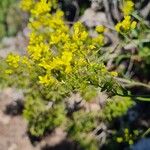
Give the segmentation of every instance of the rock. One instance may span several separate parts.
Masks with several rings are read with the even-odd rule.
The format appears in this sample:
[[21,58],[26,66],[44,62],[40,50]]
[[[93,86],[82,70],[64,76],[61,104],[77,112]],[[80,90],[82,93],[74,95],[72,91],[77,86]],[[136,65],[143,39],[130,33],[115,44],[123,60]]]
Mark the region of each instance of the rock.
[[67,106],[69,110],[69,112],[72,112],[79,109],[80,108],[84,106],[85,102],[79,93],[73,93],[70,95],[71,96],[66,99]]
[[14,142],[8,149],[9,150],[17,150],[17,146]]
[[95,11],[102,9],[103,5],[103,0],[91,0],[91,8]]
[[20,32],[18,33],[16,37],[7,37],[3,38],[2,42],[1,40],[0,51],[0,57],[4,58],[10,53],[18,54],[20,55],[24,55],[26,52],[25,51],[27,44],[27,40],[28,42],[26,35],[27,37],[26,33],[27,35],[27,31],[22,32],[24,33]]
[[92,112],[92,111],[96,112],[97,110],[97,113],[100,109],[100,108],[99,104],[92,102],[94,103],[86,103],[85,108],[86,111],[88,112]]
[[4,101],[5,99],[5,102],[9,102],[7,103],[19,100],[23,100],[24,99],[23,92],[22,90],[18,90],[11,88],[7,88],[1,91],[0,92],[0,101]]
[[0,123],[2,123],[4,125],[10,124],[9,123],[11,119],[10,116],[4,115],[1,111],[0,114]]
[[90,8],[86,10],[83,15],[80,19],[80,21],[86,25],[86,26],[90,28],[94,27],[98,25],[103,25],[107,24],[105,25],[109,24],[107,22],[106,14],[103,12],[96,12],[92,9]]
[[57,128],[52,132],[53,133],[49,135],[43,139],[41,143],[40,142],[41,147],[46,146],[44,145],[54,146],[62,142],[62,141],[66,139],[66,135],[67,135],[61,128]]

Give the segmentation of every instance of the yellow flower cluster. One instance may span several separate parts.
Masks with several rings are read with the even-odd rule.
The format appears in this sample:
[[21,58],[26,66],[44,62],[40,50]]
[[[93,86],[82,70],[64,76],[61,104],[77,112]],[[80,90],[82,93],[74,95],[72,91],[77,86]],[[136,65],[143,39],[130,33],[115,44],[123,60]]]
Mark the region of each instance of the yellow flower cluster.
[[[76,22],[78,23],[75,23],[74,28],[74,33],[72,37],[74,41],[77,41],[82,42],[86,40],[88,36],[88,32],[87,32],[84,30],[82,24],[80,22]],[[83,29],[83,32],[82,30]]]
[[37,16],[45,12],[50,11],[52,7],[55,8],[57,7],[57,1],[59,0],[37,0],[39,1],[35,0],[21,0],[20,5],[21,3],[21,8],[25,11],[27,11],[34,14],[36,16]]
[[39,66],[40,66],[47,70],[48,71],[53,71],[51,70],[56,69],[63,70],[65,67],[65,73],[69,73],[71,70],[70,61],[71,63],[72,57],[72,53],[70,52],[64,51],[61,57],[56,57],[52,59],[54,60],[47,62],[43,59],[43,60],[40,64],[39,62]]
[[40,2],[36,3],[35,3],[34,7],[31,11],[32,14],[36,17],[42,14],[50,11],[51,7],[51,3],[49,2],[46,1],[48,0],[41,0]]
[[6,59],[6,61],[9,65],[10,66],[14,68],[17,68],[19,66],[20,56],[19,55],[9,54]]
[[21,3],[21,8],[26,11],[29,11],[33,5],[34,4],[34,0],[22,0]]
[[130,133],[128,128],[125,128],[123,134],[123,136],[121,137],[117,137],[116,140],[118,143],[124,143],[122,142],[126,143],[125,142],[129,144],[129,145],[133,145],[135,140],[137,139],[139,135],[139,131],[137,130],[133,130],[133,133]]
[[[101,47],[104,43],[104,38],[103,33],[105,29],[103,26],[96,26],[96,30],[99,36],[92,38],[89,34],[81,22],[76,22],[71,29],[68,25],[66,25],[63,19],[64,15],[62,11],[57,8],[55,13],[51,13],[52,8],[56,8],[57,0],[22,0],[21,4],[22,8],[30,13],[31,17],[28,26],[30,30],[29,39],[29,44],[27,48],[28,56],[30,57],[25,59],[25,57],[22,62],[28,66],[34,66],[34,68],[38,68],[38,73],[37,71],[39,83],[47,86],[64,81],[60,77],[69,75],[70,74],[76,72],[89,63],[90,63],[90,58],[95,53],[95,49]],[[29,59],[29,63],[26,62]]]
[[131,0],[124,0],[123,5],[122,12],[123,10],[124,16],[130,15],[133,11],[134,9],[134,2]]
[[47,55],[49,52],[49,46],[46,44],[41,42],[41,43],[34,45],[29,45],[28,48],[28,52],[33,60],[39,60],[42,56],[43,55]]
[[54,83],[55,81],[55,79],[50,76],[46,74],[45,76],[39,76],[39,83],[44,85],[47,86]]
[[137,24],[137,22],[135,21],[131,21],[131,16],[125,16],[124,20],[123,21],[116,24],[115,28],[117,32],[122,33],[126,33],[136,28]]
[[93,38],[92,41],[92,45],[89,45],[89,49],[91,49],[91,50],[96,48],[96,46],[99,46],[97,45],[102,46],[104,45],[104,37],[103,33],[105,32],[105,27],[102,25],[98,25],[100,26],[96,26],[95,30],[98,34],[98,36]]

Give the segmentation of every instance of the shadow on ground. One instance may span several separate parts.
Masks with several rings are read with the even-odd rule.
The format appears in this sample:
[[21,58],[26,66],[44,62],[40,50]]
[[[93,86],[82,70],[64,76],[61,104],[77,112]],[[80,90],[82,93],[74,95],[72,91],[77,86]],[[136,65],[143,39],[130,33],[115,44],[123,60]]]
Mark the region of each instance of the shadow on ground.
[[62,141],[60,144],[53,146],[46,145],[40,149],[43,150],[81,150],[77,144],[77,143],[66,140]]

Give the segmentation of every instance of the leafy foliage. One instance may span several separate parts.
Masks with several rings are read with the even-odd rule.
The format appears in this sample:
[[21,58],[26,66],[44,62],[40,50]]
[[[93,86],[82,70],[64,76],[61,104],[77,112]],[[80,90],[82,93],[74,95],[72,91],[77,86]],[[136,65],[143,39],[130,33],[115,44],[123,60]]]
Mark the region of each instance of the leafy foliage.
[[25,105],[24,116],[28,121],[29,119],[29,124],[30,132],[35,136],[40,136],[44,134],[46,130],[51,130],[59,126],[64,123],[65,123],[66,115],[65,111],[64,104],[60,104],[52,106],[46,106],[46,102],[42,101],[36,94],[32,93],[32,96],[28,96],[26,100],[27,101]]
[[108,98],[108,100],[105,107],[103,111],[104,111],[104,114],[106,118],[110,121],[112,121],[114,119],[122,116],[126,114],[125,113],[129,110],[128,109],[134,105],[134,103],[132,99],[128,97],[122,97],[117,96],[113,97],[110,101]]
[[[0,37],[0,39],[4,37],[5,36],[11,36],[16,34],[19,28],[21,28],[21,24],[22,18],[20,14],[21,13],[17,6],[18,4],[18,0],[1,0],[0,3],[0,34],[1,32]],[[11,17],[14,16],[16,17]]]

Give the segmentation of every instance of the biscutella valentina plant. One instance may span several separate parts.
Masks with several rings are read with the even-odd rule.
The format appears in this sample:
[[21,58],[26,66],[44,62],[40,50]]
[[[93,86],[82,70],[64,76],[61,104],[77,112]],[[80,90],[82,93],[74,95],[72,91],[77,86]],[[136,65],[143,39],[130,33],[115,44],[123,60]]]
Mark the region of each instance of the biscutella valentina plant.
[[82,23],[77,22],[71,27],[65,23],[63,12],[57,7],[57,0],[22,0],[21,5],[22,9],[28,12],[30,16],[28,27],[30,31],[29,36],[29,44],[27,48],[27,56],[20,56],[12,54],[8,55],[6,61],[8,65],[6,73],[15,78],[19,86],[27,89],[26,96],[25,106],[23,114],[29,123],[29,130],[33,136],[41,136],[48,130],[52,130],[59,127],[67,131],[72,138],[80,143],[82,147],[92,150],[98,149],[96,138],[91,133],[96,126],[98,126],[100,120],[100,115],[99,110],[87,110],[81,107],[78,111],[72,110],[71,117],[68,116],[69,111],[66,102],[66,100],[70,95],[78,93],[86,103],[90,103],[98,94],[101,91],[105,91],[112,96],[123,92],[122,87],[118,84],[114,78],[118,73],[108,71],[102,61],[100,53],[101,48],[104,44],[104,37],[103,32],[105,32],[105,28],[101,26],[96,27],[97,37],[91,37]]

